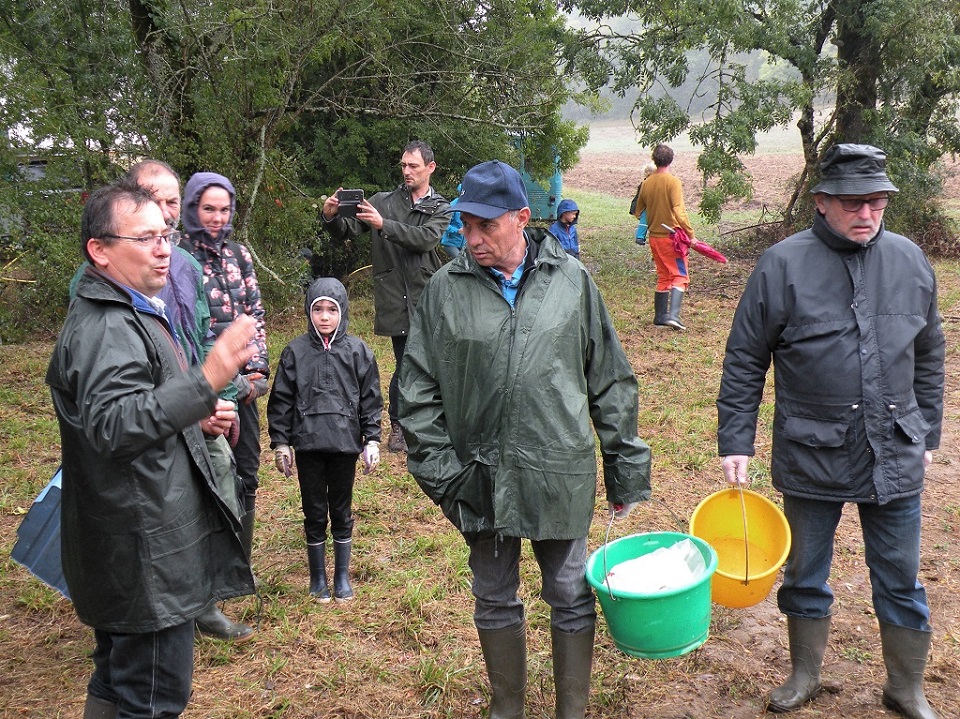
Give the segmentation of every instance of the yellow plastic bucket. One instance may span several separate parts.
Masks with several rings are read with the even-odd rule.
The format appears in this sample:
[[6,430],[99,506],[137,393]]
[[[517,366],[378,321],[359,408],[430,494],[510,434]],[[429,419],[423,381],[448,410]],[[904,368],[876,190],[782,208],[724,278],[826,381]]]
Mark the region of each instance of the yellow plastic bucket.
[[732,608],[750,607],[764,600],[772,588],[780,568],[786,561],[791,545],[791,532],[785,517],[780,509],[767,498],[753,491],[735,488],[727,488],[710,495],[700,502],[691,516],[689,530],[691,534],[708,542],[717,552],[719,563],[712,582],[712,600],[721,605]]

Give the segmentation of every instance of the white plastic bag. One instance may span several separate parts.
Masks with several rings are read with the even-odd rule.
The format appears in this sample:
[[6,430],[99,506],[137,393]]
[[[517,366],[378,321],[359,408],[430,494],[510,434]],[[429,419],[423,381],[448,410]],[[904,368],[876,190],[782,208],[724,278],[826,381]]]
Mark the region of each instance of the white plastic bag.
[[661,547],[650,553],[613,565],[606,577],[606,584],[611,591],[644,594],[652,594],[692,586],[706,571],[706,566],[701,553],[693,541],[687,538],[667,547]]

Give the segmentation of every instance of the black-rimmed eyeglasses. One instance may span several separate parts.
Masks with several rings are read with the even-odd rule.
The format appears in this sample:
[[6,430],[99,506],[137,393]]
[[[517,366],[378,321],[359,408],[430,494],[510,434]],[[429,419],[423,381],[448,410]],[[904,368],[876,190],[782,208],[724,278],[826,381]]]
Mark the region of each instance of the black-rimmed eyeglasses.
[[177,231],[172,231],[164,234],[150,235],[138,237],[128,236],[124,236],[113,234],[104,234],[105,237],[129,241],[137,243],[141,246],[145,247],[149,246],[153,248],[160,247],[163,242],[167,242],[171,245],[177,245],[181,237],[181,233]]
[[871,211],[876,211],[883,210],[888,204],[890,198],[887,196],[872,198],[862,198],[858,197],[852,198],[843,198],[834,196],[834,199],[840,204],[842,209],[847,212],[854,213],[859,212],[864,204],[868,205]]

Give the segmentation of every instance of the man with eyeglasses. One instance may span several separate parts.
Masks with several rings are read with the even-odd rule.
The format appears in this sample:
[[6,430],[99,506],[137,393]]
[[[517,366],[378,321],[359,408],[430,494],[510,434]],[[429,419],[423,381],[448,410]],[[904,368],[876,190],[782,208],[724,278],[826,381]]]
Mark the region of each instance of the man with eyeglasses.
[[[129,190],[140,188],[149,192],[161,210],[171,247],[168,277],[156,296],[164,305],[164,309],[191,365],[201,363],[214,338],[210,330],[210,311],[203,285],[203,269],[187,250],[178,246],[180,235],[176,230],[180,222],[181,202],[179,177],[170,165],[157,159],[145,159],[131,166],[119,184]],[[212,414],[201,421],[201,428],[221,486],[226,490],[235,482],[235,462],[226,436],[233,428],[236,416],[237,388],[231,383],[220,394],[222,400]],[[243,642],[254,637],[254,629],[242,623],[232,621],[217,605],[213,605],[195,620],[199,633],[227,641]],[[236,514],[249,523],[249,518],[244,517],[234,490],[224,494]],[[71,296],[75,295],[76,287],[89,263],[84,263],[78,270],[71,283]],[[241,535],[246,540],[248,532]]]
[[81,228],[82,251],[89,263],[76,287],[76,295],[56,344],[46,376],[60,428],[62,459],[62,563],[69,592],[79,619],[94,629],[96,645],[84,713],[85,719],[180,716],[191,692],[195,620],[218,601],[253,592],[254,582],[239,535],[240,523],[217,484],[200,425],[216,411],[219,393],[254,354],[255,320],[246,317],[225,329],[200,362],[191,364],[161,301],[155,299],[170,275],[172,232],[152,196],[140,188],[115,185],[93,192],[84,206]]
[[783,497],[784,511],[792,531],[792,545],[778,597],[779,609],[786,615],[792,673],[768,696],[769,711],[791,712],[815,697],[821,689],[821,668],[828,641],[834,595],[828,585],[835,533],[845,502],[857,504],[887,677],[881,697],[885,705],[909,719],[936,719],[923,691],[923,675],[933,635],[925,591],[919,580],[921,501],[925,471],[940,440],[944,381],[944,347],[934,271],[920,249],[907,238],[885,230],[882,217],[889,198],[898,191],[885,172],[885,153],[869,145],[841,144],[828,148],[820,165],[821,181],[812,191],[817,211],[813,226],[774,245],[758,261],[737,308],[728,341],[718,401],[718,448],[727,482],[748,485],[748,457],[753,455],[757,421],[767,371],[772,360],[776,374],[771,477]]
[[387,446],[391,452],[407,452],[398,417],[398,380],[413,311],[428,280],[443,263],[437,248],[451,217],[450,203],[431,188],[430,179],[436,168],[433,150],[426,142],[416,140],[407,144],[403,151],[400,164],[404,183],[394,191],[378,193],[359,204],[355,219],[340,216],[336,192],[324,202],[322,213],[324,224],[334,239],[343,240],[369,231],[371,235],[372,270],[374,283],[375,334],[391,337],[395,359],[395,369],[389,384],[388,411],[391,427]]

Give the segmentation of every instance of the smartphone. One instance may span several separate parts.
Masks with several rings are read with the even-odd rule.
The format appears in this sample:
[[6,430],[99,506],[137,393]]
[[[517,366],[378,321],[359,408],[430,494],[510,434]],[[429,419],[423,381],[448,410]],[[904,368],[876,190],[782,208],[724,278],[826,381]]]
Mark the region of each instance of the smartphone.
[[358,204],[364,200],[364,191],[361,189],[344,189],[337,192],[337,198],[339,202],[339,207],[338,214],[342,217],[356,217]]

